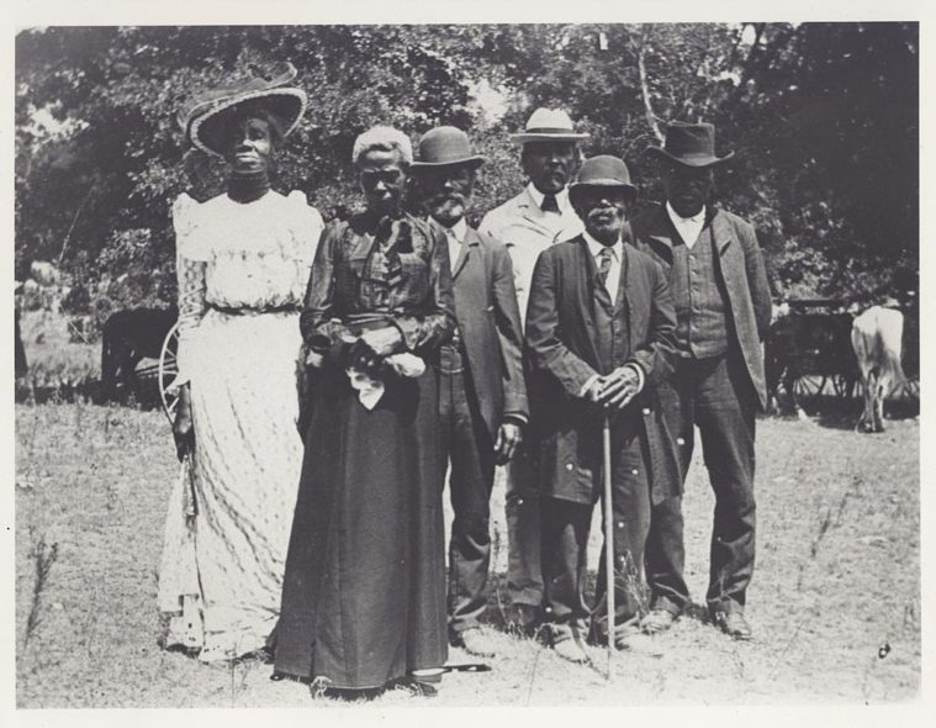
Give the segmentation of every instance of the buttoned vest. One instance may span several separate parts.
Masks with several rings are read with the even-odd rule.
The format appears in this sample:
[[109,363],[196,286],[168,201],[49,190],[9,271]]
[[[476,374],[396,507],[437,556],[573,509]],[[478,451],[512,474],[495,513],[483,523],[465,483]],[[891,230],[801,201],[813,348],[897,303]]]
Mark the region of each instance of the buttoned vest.
[[629,317],[625,289],[627,258],[626,253],[620,271],[621,277],[617,293],[617,300],[612,304],[610,296],[596,275],[594,279],[594,309],[597,338],[596,347],[599,359],[600,373],[605,374],[622,365],[630,355],[630,349],[628,325]]
[[711,225],[706,223],[691,250],[674,229],[673,243],[673,269],[670,278],[677,317],[676,336],[677,349],[682,356],[689,356],[699,359],[717,356],[725,353],[728,348],[726,293],[717,275],[715,263],[715,246]]

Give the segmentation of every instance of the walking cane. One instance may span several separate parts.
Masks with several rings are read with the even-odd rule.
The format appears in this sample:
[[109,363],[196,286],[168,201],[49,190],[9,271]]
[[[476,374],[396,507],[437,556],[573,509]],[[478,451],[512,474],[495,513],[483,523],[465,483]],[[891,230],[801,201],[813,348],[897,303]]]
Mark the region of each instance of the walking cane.
[[606,413],[603,418],[602,439],[604,516],[605,526],[605,554],[608,634],[607,657],[607,679],[612,680],[612,656],[616,650],[615,639],[615,601],[614,578],[614,539],[613,532],[614,520],[612,506],[612,486],[610,432],[610,417]]

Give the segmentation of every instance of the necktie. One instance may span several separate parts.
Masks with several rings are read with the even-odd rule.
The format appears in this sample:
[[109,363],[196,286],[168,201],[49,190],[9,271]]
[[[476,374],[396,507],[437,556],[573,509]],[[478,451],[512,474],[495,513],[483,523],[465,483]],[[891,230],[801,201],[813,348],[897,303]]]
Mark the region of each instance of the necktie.
[[450,270],[454,271],[457,262],[461,251],[461,242],[457,238],[454,229],[448,227],[444,228],[449,249],[449,254]]
[[598,274],[599,280],[606,289],[608,288],[607,283],[608,276],[610,272],[612,261],[612,252],[610,248],[606,247],[601,250],[600,255],[599,267]]
[[555,194],[549,193],[544,195],[543,201],[541,205],[541,210],[545,212],[552,212],[559,213],[559,208]]

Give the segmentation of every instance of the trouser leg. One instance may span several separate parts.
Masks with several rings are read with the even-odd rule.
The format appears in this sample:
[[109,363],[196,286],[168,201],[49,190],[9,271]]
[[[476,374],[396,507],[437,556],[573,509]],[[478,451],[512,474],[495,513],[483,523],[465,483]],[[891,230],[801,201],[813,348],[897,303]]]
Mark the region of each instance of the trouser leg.
[[[684,579],[685,550],[684,545],[684,525],[681,496],[675,496],[652,506],[650,524],[645,553],[645,565],[647,582],[651,592],[651,607],[668,610],[675,614],[681,612],[689,602],[689,591]],[[687,365],[678,368],[672,383],[664,383],[659,388],[660,405],[670,433],[676,438],[679,460],[680,494],[692,459],[694,439],[692,375]]]
[[719,359],[700,382],[696,404],[704,457],[716,502],[710,556],[710,579],[707,600],[710,611],[743,609],[747,590],[753,572],[755,553],[755,526],[756,516],[754,492],[755,450],[755,395],[741,357],[730,355]]
[[[615,625],[620,626],[634,622],[639,618],[643,601],[643,588],[642,569],[645,547],[650,528],[650,487],[647,468],[648,454],[641,437],[630,433],[621,441],[612,433],[612,504],[615,605]],[[600,559],[593,614],[601,635],[607,635],[607,602],[606,553],[608,538],[606,531]],[[608,504],[602,503],[603,513]]]
[[493,443],[478,409],[474,395],[467,378],[458,375],[454,400],[454,414],[452,432],[450,492],[454,515],[449,548],[449,613],[451,630],[458,632],[475,627],[487,604],[487,590],[491,553],[490,518],[490,499],[494,476],[494,462]]
[[587,625],[589,610],[585,597],[587,566],[587,546],[592,510],[592,506],[544,496],[540,501],[542,508],[542,560],[546,609],[549,621],[559,625],[573,624],[583,628]]
[[508,593],[513,604],[529,606],[538,609],[542,604],[544,591],[541,558],[541,516],[540,499],[535,486],[533,464],[525,446],[521,446],[507,467],[507,477],[505,511],[508,534]]

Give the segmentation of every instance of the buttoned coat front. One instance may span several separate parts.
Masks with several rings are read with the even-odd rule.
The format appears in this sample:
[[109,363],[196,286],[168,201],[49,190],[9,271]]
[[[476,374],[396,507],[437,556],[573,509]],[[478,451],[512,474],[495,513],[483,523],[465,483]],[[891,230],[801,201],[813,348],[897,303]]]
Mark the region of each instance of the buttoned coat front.
[[452,281],[458,327],[467,354],[469,371],[482,416],[493,441],[504,417],[513,415],[525,420],[529,412],[522,362],[522,332],[510,258],[504,245],[490,236],[481,234],[469,227],[466,232],[460,255],[453,263]]
[[[771,296],[762,253],[752,226],[740,217],[720,209],[710,209],[706,222],[711,228],[716,250],[715,269],[727,294],[727,308],[730,313],[729,330],[729,341],[738,347],[743,356],[749,376],[762,408],[768,405],[761,343],[769,328],[771,316]],[[634,245],[640,250],[650,255],[663,266],[668,276],[672,268],[674,236],[678,236],[664,205],[659,205],[639,216],[631,223]]]
[[[595,316],[597,268],[582,236],[555,245],[541,254],[534,270],[526,326],[525,340],[530,372],[527,382],[531,400],[531,428],[538,450],[538,481],[542,495],[588,504],[595,503],[600,491],[600,454],[602,411],[579,395],[593,374],[600,373]],[[665,272],[650,256],[625,245],[621,273],[630,354],[626,361],[614,362],[615,368],[629,362],[639,365],[645,375],[644,391],[616,417],[639,417],[648,448],[652,500],[656,504],[678,492],[679,478],[675,443],[659,410],[656,385],[673,371],[675,314]]]

